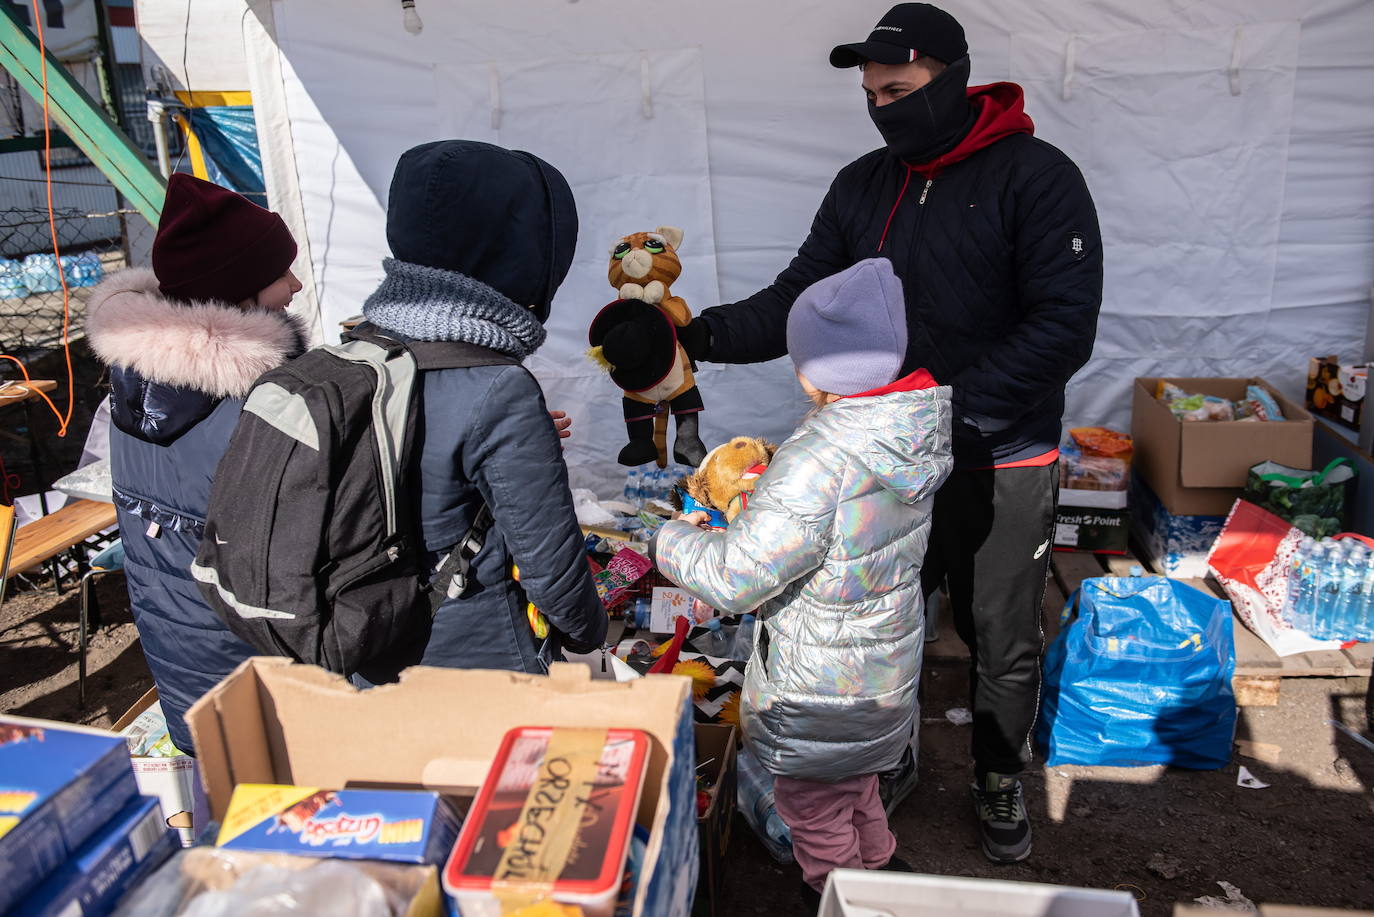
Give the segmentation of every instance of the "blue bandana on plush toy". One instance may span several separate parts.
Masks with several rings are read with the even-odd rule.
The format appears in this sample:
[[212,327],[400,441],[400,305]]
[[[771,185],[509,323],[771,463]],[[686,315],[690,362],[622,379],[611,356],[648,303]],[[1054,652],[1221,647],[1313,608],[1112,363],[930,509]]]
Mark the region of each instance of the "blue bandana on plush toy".
[[683,513],[704,512],[709,515],[708,527],[723,530],[746,508],[757,482],[765,472],[775,450],[774,446],[761,439],[746,437],[737,437],[709,452],[696,471],[679,483],[675,491]]

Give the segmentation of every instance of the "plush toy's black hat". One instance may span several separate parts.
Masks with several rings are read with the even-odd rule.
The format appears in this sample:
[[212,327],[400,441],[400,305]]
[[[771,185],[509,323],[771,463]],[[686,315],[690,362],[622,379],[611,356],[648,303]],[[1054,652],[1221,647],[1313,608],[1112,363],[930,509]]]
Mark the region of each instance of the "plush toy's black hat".
[[589,331],[589,342],[592,347],[601,347],[604,360],[611,365],[610,374],[612,381],[627,392],[639,392],[653,388],[669,376],[678,358],[678,345],[675,327],[667,315],[654,305],[638,300],[617,300],[604,307],[592,321]]

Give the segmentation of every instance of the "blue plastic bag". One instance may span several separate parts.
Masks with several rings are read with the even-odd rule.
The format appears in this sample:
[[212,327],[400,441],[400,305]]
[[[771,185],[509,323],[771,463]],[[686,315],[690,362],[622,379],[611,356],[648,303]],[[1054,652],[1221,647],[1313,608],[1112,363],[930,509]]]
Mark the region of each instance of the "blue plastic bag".
[[1217,769],[1229,763],[1237,714],[1231,684],[1235,663],[1230,603],[1164,577],[1104,577],[1085,580],[1065,606],[1064,619],[1078,613],[1061,631],[1045,656],[1043,704],[1036,735],[1051,765],[1066,764],[1124,766],[1163,764],[1196,769]]

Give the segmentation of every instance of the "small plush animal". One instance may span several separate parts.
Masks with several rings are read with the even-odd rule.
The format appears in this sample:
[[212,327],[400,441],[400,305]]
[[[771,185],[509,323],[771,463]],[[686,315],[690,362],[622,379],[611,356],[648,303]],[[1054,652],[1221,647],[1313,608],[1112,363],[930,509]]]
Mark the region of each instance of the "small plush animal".
[[694,473],[681,481],[673,494],[674,506],[681,511],[694,509],[680,498],[679,491],[685,492],[698,507],[720,512],[727,524],[733,522],[747,505],[758,480],[766,469],[777,448],[763,439],[748,437],[736,437],[708,454]]
[[663,468],[667,461],[667,413],[675,416],[677,428],[672,455],[676,461],[696,468],[707,452],[699,437],[699,414],[705,407],[695,381],[692,362],[677,341],[676,329],[687,325],[693,316],[685,301],[671,292],[670,286],[681,274],[681,263],[676,253],[683,237],[682,229],[665,226],[651,232],[639,232],[623,237],[611,249],[607,278],[620,297],[593,320],[590,336],[593,357],[606,368],[624,393],[623,406],[629,442],[622,450],[617,461],[629,467],[655,462]]

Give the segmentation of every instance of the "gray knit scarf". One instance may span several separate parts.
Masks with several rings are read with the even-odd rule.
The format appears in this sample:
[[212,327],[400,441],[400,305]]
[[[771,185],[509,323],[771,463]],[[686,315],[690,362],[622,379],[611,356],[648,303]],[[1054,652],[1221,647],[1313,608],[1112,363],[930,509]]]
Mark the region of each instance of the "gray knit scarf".
[[517,304],[492,287],[463,274],[388,258],[383,261],[386,277],[376,291],[364,302],[364,318],[381,328],[423,341],[460,341],[484,347],[522,359],[534,353],[546,339],[546,331],[530,309]]

